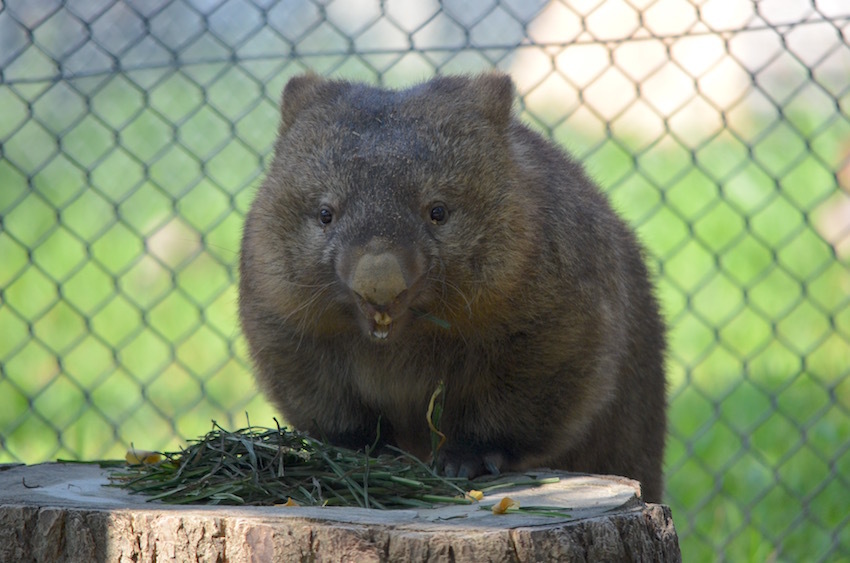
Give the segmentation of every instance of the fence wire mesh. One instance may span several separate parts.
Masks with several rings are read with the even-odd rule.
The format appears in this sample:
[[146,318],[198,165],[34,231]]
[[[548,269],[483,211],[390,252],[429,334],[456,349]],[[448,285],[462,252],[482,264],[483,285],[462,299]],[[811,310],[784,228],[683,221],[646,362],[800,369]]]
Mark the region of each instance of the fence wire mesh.
[[500,68],[515,76],[523,119],[575,152],[638,231],[651,254],[670,331],[671,428],[666,462],[667,490],[686,560],[833,560],[850,557],[850,106],[850,6],[842,0],[442,0],[281,0],[15,0],[0,6],[0,462],[121,457],[128,444],[165,449],[205,433],[212,418],[231,427],[242,426],[246,410],[256,424],[270,423],[274,412],[255,391],[236,319],[235,265],[243,215],[267,162],[277,122],[277,97],[287,78],[305,69],[394,86],[441,74]]

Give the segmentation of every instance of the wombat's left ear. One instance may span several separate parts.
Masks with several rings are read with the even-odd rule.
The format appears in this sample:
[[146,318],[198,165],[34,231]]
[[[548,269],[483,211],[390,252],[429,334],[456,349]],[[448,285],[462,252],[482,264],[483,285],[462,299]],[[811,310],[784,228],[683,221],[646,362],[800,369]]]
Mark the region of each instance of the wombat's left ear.
[[501,126],[506,126],[511,120],[514,95],[514,84],[509,75],[499,72],[491,72],[477,75],[471,79],[469,88],[473,98],[476,102],[478,110],[495,124]]

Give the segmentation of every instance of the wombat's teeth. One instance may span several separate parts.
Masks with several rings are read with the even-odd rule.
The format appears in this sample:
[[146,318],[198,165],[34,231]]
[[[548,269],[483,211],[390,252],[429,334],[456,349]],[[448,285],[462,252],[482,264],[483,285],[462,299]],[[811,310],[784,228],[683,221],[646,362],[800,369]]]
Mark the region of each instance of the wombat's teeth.
[[392,319],[387,313],[376,312],[373,318],[376,324],[380,326],[388,326],[392,323]]
[[372,336],[379,339],[385,339],[388,337],[389,331],[388,329],[376,329],[372,332]]

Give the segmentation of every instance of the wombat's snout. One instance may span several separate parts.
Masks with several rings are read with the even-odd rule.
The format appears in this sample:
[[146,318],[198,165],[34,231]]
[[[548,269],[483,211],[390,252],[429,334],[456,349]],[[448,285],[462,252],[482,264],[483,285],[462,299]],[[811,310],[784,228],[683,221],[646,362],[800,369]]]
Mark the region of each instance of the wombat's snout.
[[399,330],[410,304],[416,297],[424,277],[424,258],[414,250],[407,248],[398,248],[392,245],[373,240],[369,245],[348,252],[338,264],[338,272],[341,278],[353,293],[357,306],[362,314],[361,320],[366,331],[374,338],[381,340],[387,339],[391,332]]
[[384,252],[379,254],[365,254],[355,264],[350,284],[351,289],[364,300],[371,304],[381,308],[390,306],[408,287],[401,265],[397,257],[392,252]]

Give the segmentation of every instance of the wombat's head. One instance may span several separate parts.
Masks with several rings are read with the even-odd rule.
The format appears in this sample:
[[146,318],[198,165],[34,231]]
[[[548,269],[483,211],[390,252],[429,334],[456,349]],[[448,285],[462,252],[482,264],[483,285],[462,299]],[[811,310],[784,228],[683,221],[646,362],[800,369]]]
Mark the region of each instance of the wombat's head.
[[374,341],[389,342],[408,331],[480,330],[482,319],[489,318],[501,307],[510,307],[513,288],[521,282],[535,243],[533,224],[537,206],[517,183],[516,156],[511,140],[513,84],[504,74],[439,78],[400,92],[340,81],[330,81],[311,74],[291,79],[282,96],[282,119],[272,164],[246,221],[242,261],[242,306],[269,308],[303,333],[332,334],[356,329]]

